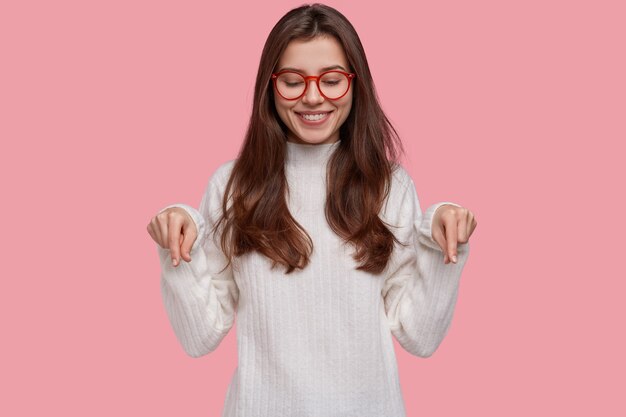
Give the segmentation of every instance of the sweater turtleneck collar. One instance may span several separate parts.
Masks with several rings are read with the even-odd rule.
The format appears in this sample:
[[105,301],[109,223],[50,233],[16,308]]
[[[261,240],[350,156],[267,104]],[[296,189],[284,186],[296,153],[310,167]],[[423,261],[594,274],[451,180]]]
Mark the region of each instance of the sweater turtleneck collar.
[[329,144],[305,144],[286,141],[287,146],[286,159],[285,158],[287,164],[294,167],[306,167],[325,166],[333,152],[338,147],[340,140]]

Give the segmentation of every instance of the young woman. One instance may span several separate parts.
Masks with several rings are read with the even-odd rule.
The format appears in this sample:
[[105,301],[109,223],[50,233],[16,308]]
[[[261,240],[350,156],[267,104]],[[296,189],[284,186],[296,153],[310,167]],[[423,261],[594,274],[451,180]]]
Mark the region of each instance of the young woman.
[[451,202],[436,203],[422,214],[412,178],[398,162],[399,138],[378,103],[366,57],[358,35],[347,19],[333,8],[314,3],[291,10],[273,28],[264,47],[257,76],[251,122],[238,158],[220,165],[210,179],[198,211],[183,203],[165,207],[151,221],[147,229],[158,245],[162,271],[161,287],[165,308],[174,331],[187,354],[196,358],[215,350],[231,328],[237,315],[238,364],[229,387],[222,416],[251,416],[397,417],[405,415],[392,339],[393,334],[404,349],[420,357],[430,357],[446,335],[453,316],[461,273],[469,253],[468,240],[477,224],[471,211]]

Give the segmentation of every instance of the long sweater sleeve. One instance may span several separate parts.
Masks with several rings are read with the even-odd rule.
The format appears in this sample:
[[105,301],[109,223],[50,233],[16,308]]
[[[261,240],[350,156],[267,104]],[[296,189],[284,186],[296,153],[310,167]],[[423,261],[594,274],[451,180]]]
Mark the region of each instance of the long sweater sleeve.
[[176,336],[186,353],[192,357],[199,357],[215,350],[231,328],[234,322],[239,294],[238,288],[234,279],[231,265],[222,271],[228,262],[219,245],[219,235],[212,230],[221,212],[222,196],[219,171],[210,179],[198,211],[187,204],[174,204],[164,207],[161,211],[171,207],[179,207],[185,209],[193,219],[197,228],[198,236],[193,245],[190,253],[191,261],[187,262],[181,258],[178,267],[173,267],[170,250],[157,245],[161,266],[161,290],[163,302],[170,322]]
[[462,270],[469,254],[469,243],[457,244],[457,263],[444,264],[444,253],[432,236],[432,223],[435,211],[444,204],[460,205],[450,202],[440,202],[429,207],[423,215],[412,179],[406,173],[403,190],[392,195],[390,202],[394,206],[390,220],[392,224],[399,227],[391,229],[398,239],[408,246],[395,245],[382,290],[385,309],[391,332],[405,350],[414,355],[422,357],[429,357],[434,353],[447,334],[454,312]]

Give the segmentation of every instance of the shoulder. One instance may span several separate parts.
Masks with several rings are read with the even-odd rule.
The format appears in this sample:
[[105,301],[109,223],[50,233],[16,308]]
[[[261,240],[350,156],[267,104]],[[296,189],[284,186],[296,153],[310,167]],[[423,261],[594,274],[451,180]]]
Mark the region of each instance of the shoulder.
[[210,218],[210,224],[214,223],[216,217],[222,210],[222,202],[226,187],[236,161],[236,159],[233,159],[220,164],[212,173],[209,177],[200,206],[200,210],[203,216]]
[[390,187],[390,196],[402,196],[410,186],[413,186],[413,180],[407,170],[399,163],[392,165],[392,175]]
[[403,225],[408,221],[415,217],[415,212],[419,210],[418,201],[413,180],[407,170],[401,164],[396,164],[392,169],[392,177],[389,192],[380,214],[381,218],[390,225],[398,226]]
[[226,183],[229,179],[235,164],[237,160],[233,159],[225,162],[220,165],[216,168],[211,176],[211,181],[216,181],[220,183]]
[[236,159],[232,159],[220,164],[217,168],[215,168],[209,176],[209,178],[205,185],[204,198],[203,200],[207,200],[211,202],[211,204],[217,204],[218,201],[221,201],[232,172]]
[[210,176],[208,182],[207,188],[211,189],[211,188],[223,191],[224,190],[233,170],[234,166],[236,162],[236,158],[225,162],[221,164],[216,168]]

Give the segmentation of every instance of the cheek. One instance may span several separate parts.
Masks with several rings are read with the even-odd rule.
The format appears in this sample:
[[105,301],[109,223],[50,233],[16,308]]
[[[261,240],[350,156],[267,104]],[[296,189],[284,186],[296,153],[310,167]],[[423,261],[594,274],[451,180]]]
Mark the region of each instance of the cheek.
[[286,122],[285,118],[286,118],[288,113],[288,109],[286,105],[279,99],[274,98],[274,102],[275,108],[277,112],[283,121]]
[[346,119],[348,116],[351,110],[352,104],[352,99],[351,97],[341,106],[342,116],[342,121]]

